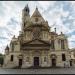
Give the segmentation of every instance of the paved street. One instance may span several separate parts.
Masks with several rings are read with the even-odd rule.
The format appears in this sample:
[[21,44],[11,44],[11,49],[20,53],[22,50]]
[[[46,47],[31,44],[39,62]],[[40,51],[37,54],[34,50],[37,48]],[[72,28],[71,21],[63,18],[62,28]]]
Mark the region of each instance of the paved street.
[[75,74],[75,68],[54,68],[56,69],[50,68],[52,69],[0,69],[0,74]]

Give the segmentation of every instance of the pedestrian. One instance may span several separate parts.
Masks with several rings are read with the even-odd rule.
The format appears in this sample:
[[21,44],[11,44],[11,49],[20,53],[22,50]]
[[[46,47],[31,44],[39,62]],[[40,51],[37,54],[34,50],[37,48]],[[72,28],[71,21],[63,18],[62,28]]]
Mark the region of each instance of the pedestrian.
[[65,67],[65,62],[64,64],[64,69]]

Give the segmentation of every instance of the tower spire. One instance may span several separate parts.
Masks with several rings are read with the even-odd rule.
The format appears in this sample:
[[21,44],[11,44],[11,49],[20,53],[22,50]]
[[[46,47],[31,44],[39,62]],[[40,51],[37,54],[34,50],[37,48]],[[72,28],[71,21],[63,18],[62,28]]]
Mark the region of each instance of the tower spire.
[[22,12],[22,28],[21,26],[22,30],[25,28],[26,24],[29,20],[30,19],[30,15],[29,12],[30,12],[28,4],[27,3]]
[[38,10],[38,7],[36,5],[36,10]]
[[28,4],[24,7],[23,11],[24,9],[24,12],[28,13],[28,15],[30,11],[29,8]]

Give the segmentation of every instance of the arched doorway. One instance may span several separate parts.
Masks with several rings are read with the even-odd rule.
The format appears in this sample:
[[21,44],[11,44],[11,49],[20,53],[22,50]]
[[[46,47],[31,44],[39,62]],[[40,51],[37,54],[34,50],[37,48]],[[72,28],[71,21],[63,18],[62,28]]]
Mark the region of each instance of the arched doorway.
[[51,54],[50,58],[51,56],[51,67],[56,67],[56,60],[57,56],[55,54]]
[[52,67],[56,67],[56,59],[53,58],[52,61]]
[[35,67],[39,67],[40,65],[40,56],[41,52],[36,50],[34,51],[33,51],[32,55],[33,53],[33,66]]
[[23,59],[23,57],[24,56],[20,55],[18,57],[18,67],[21,68]]
[[34,67],[39,67],[39,57],[34,57]]
[[19,59],[19,67],[23,66],[22,65],[22,59]]
[[70,66],[72,66],[72,60],[70,60]]

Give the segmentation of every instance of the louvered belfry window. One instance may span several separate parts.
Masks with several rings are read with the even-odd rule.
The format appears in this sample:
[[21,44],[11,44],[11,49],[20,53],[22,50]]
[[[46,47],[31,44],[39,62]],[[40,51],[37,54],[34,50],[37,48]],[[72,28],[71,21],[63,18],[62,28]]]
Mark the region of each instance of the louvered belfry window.
[[13,55],[11,55],[11,59],[9,60],[13,61]]

